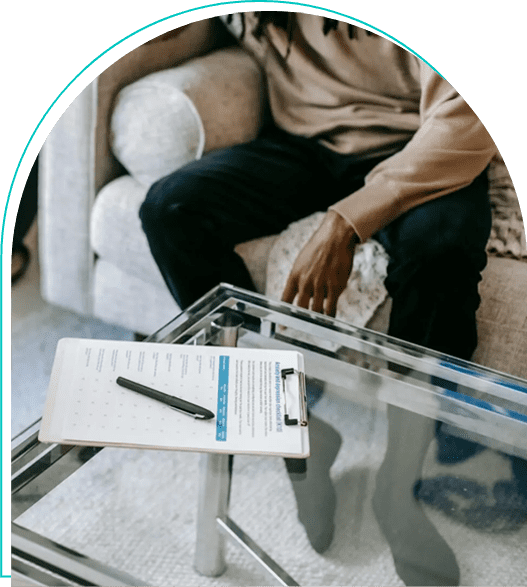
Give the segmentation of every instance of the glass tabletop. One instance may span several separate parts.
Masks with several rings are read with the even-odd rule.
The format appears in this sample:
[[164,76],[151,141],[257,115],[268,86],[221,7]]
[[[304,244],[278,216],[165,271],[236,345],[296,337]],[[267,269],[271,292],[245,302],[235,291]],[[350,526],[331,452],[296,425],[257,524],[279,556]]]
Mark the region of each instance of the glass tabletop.
[[218,331],[215,321],[226,312],[236,313],[241,323],[237,345],[255,348],[273,348],[301,350],[305,357],[306,376],[319,379],[349,399],[363,396],[362,401],[379,400],[446,423],[463,431],[464,435],[519,455],[527,456],[527,382],[523,380],[366,329],[353,326],[347,323],[236,288],[224,285],[213,291],[150,337],[150,341],[207,344]]
[[[527,579],[527,496],[518,481],[527,453],[527,382],[489,369],[230,286],[221,285],[146,340],[153,342],[203,345],[222,344],[227,336],[235,336],[239,347],[300,350],[305,358],[312,452],[307,464],[309,477],[318,466],[327,477],[329,469],[336,503],[333,538],[324,554],[315,554],[302,511],[306,487],[326,501],[323,482],[306,485],[306,474],[286,473],[282,459],[267,457],[235,457],[230,513],[302,585],[435,584],[460,581],[464,584],[523,584]],[[38,423],[13,441],[13,569],[43,584],[142,585],[263,585],[267,578],[233,547],[227,551],[227,573],[216,579],[197,575],[192,569],[198,454],[43,445],[36,440]]]

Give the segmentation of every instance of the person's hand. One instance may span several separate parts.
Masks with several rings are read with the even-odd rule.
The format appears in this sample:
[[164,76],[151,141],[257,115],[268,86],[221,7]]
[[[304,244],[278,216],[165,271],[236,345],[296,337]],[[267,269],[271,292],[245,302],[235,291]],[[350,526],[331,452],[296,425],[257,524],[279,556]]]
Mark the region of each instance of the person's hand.
[[288,279],[281,300],[292,304],[296,300],[296,304],[301,307],[324,313],[330,316],[335,316],[338,298],[345,289],[352,270],[355,247],[358,242],[358,238],[352,227],[336,212],[329,210],[326,214],[323,221],[315,233],[301,251],[296,259]]

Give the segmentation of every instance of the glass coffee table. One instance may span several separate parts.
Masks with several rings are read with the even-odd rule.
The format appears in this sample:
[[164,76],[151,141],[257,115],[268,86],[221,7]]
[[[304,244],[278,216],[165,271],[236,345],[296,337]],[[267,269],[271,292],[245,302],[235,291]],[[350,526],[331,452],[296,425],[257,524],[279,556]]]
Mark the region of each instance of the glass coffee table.
[[[462,584],[524,584],[527,579],[527,498],[515,484],[512,471],[527,455],[527,381],[519,379],[279,302],[227,285],[220,285],[146,340],[154,342],[298,350],[304,354],[311,415],[328,422],[344,440],[330,473],[338,496],[334,539],[326,553],[318,555],[311,548],[296,513],[296,502],[282,459],[270,457],[210,455],[181,452],[91,448],[43,444],[37,440],[39,421],[18,436],[12,442],[12,575],[34,585],[301,585],[403,584],[400,545],[408,543],[412,565],[420,566],[417,577],[425,578],[438,539],[447,544],[458,565]],[[423,476],[407,479],[408,493],[401,496],[419,513],[422,509],[433,525],[413,529],[393,527],[394,517],[385,509],[390,494],[378,491],[381,486],[395,489],[411,468],[405,461],[383,462],[398,421],[400,437],[414,439],[414,447],[425,437]],[[426,451],[431,436],[413,430],[411,422],[442,422],[441,435],[453,452],[438,454],[436,439]],[[461,446],[467,450],[463,459],[456,452]]]

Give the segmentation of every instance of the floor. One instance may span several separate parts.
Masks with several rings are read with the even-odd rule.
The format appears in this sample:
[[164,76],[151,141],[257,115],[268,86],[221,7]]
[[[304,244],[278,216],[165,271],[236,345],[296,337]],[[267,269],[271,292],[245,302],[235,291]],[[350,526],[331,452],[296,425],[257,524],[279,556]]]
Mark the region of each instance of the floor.
[[133,333],[97,320],[89,319],[46,303],[40,296],[38,246],[38,229],[36,221],[26,236],[25,242],[31,252],[31,260],[27,271],[22,278],[12,289],[11,299],[12,307],[12,409],[11,432],[12,437],[40,417],[44,404],[46,391],[56,346],[60,338],[69,336],[108,339],[132,339]]
[[[241,552],[229,546],[227,551],[228,571],[218,579],[198,576],[191,567],[195,532],[195,490],[200,461],[198,454],[106,449],[53,492],[22,515],[17,522],[68,547],[141,578],[145,585],[266,585],[266,578]],[[343,437],[343,445],[331,473],[337,493],[336,537],[327,553],[319,556],[311,549],[301,525],[297,522],[294,496],[281,459],[258,457],[236,458],[231,502],[233,518],[302,585],[403,585],[394,568],[390,551],[372,512],[371,497],[386,445],[386,414],[371,407],[350,404],[337,395],[325,394],[312,411],[331,422]],[[36,225],[26,239],[34,255],[29,270],[12,292],[13,393],[12,404],[13,434],[29,424],[41,414],[56,341],[62,336],[131,337],[129,332],[49,306],[40,298]],[[424,506],[429,518],[454,551],[461,569],[462,585],[527,585],[527,523],[499,527],[476,528],[466,520],[453,519],[435,504]],[[448,467],[435,462],[433,445],[427,456],[424,472],[427,480],[454,479],[465,483],[465,493],[475,485],[492,488],[495,482],[511,478],[509,460],[489,449],[464,463]],[[478,504],[465,497],[450,495],[456,507]],[[29,583],[14,577],[13,586],[24,587]],[[156,500],[143,498],[155,494]]]

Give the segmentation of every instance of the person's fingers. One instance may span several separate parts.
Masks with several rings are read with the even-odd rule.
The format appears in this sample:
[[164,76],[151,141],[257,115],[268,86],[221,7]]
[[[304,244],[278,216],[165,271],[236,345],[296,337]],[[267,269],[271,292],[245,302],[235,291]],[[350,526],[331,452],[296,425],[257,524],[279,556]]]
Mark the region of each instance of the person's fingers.
[[323,287],[319,287],[314,290],[311,305],[311,309],[315,312],[322,313],[324,304],[325,292]]
[[296,305],[303,308],[309,309],[309,306],[312,295],[312,291],[310,287],[304,286],[300,287],[298,293],[296,300]]
[[333,291],[329,291],[325,301],[325,312],[328,316],[335,317],[337,309],[338,295]]
[[298,291],[297,280],[291,274],[286,283],[282,296],[282,301],[292,304]]

